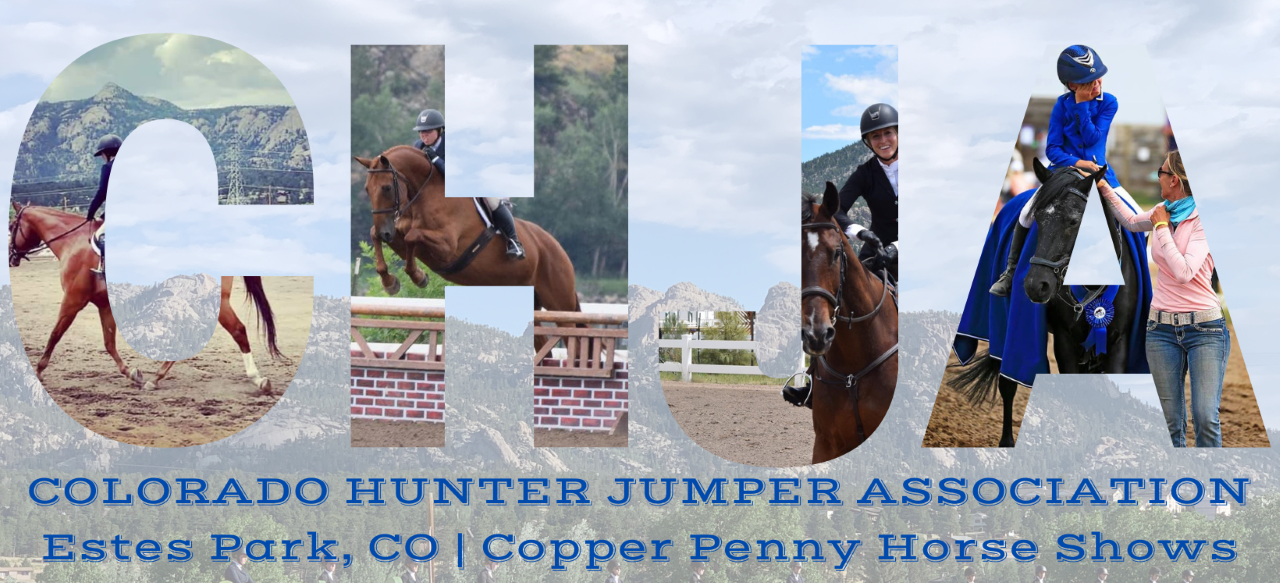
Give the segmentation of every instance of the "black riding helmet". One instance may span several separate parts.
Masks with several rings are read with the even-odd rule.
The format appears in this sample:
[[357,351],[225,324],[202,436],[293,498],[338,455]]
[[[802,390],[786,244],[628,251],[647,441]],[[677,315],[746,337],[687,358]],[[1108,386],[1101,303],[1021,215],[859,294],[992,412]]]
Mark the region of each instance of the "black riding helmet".
[[99,141],[93,155],[96,157],[101,155],[105,152],[109,153],[113,155],[119,150],[122,145],[122,139],[114,134],[109,134],[102,137]]
[[436,129],[444,130],[445,122],[444,117],[440,111],[433,109],[425,109],[417,116],[417,125],[412,129],[416,132],[428,131]]
[[887,104],[879,103],[867,108],[862,115],[860,128],[863,144],[871,148],[867,135],[875,131],[890,127],[896,127],[898,123],[898,113],[895,108]]

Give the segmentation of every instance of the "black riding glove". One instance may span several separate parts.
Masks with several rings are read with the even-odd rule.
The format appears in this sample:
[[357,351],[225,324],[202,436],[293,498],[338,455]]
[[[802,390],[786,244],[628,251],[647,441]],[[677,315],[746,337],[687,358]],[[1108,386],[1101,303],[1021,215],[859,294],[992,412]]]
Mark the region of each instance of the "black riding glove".
[[896,244],[890,244],[890,245],[882,247],[879,252],[880,257],[885,265],[892,265],[897,263],[898,259],[898,250]]
[[878,249],[883,247],[883,244],[877,235],[869,229],[865,229],[856,234],[856,238],[862,240],[866,245],[870,245],[872,249]]

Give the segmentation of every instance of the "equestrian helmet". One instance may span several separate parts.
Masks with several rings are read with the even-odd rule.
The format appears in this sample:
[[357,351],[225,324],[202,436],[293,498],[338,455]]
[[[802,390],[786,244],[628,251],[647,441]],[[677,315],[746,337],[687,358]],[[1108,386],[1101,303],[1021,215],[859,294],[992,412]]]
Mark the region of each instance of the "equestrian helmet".
[[95,156],[99,156],[108,151],[118,151],[122,145],[122,139],[114,134],[109,134],[102,137],[99,141],[93,155]]
[[889,127],[893,127],[898,125],[898,113],[895,108],[887,104],[880,103],[871,106],[866,109],[862,115],[860,125],[861,135],[865,138],[867,134],[882,129]]
[[1094,50],[1084,45],[1072,45],[1061,52],[1057,62],[1057,72],[1058,78],[1063,85],[1090,83],[1106,74],[1108,69]]
[[417,124],[413,129],[417,132],[434,130],[435,129],[442,129],[445,125],[444,117],[440,111],[433,109],[425,109],[417,116]]

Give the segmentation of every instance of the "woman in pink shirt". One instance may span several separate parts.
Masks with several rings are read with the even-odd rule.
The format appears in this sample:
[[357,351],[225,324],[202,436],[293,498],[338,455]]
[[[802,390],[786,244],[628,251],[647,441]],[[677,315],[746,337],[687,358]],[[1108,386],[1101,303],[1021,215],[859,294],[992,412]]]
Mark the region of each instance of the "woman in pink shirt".
[[1158,268],[1146,333],[1146,353],[1174,447],[1185,447],[1186,406],[1184,396],[1184,380],[1189,369],[1191,382],[1191,407],[1197,447],[1221,447],[1219,408],[1230,347],[1230,337],[1217,296],[1211,283],[1214,265],[1179,151],[1169,153],[1157,176],[1164,202],[1141,214],[1132,209],[1104,182],[1099,182],[1099,190],[1113,215],[1130,231],[1152,231],[1151,245],[1153,258]]

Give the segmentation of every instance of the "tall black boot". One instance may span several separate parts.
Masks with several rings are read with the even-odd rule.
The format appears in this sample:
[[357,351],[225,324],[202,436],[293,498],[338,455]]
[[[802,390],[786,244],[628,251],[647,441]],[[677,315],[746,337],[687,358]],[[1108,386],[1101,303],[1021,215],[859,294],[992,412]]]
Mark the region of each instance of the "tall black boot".
[[1009,297],[1011,290],[1015,271],[1019,262],[1020,256],[1029,228],[1023,226],[1019,223],[1015,223],[1014,233],[1011,241],[1006,268],[999,278],[989,289],[989,293],[1001,297]]
[[507,241],[507,256],[513,259],[520,260],[525,259],[525,252],[519,240],[514,219],[507,205],[503,204],[499,204],[497,208],[492,211],[492,216],[495,224],[503,234]]

